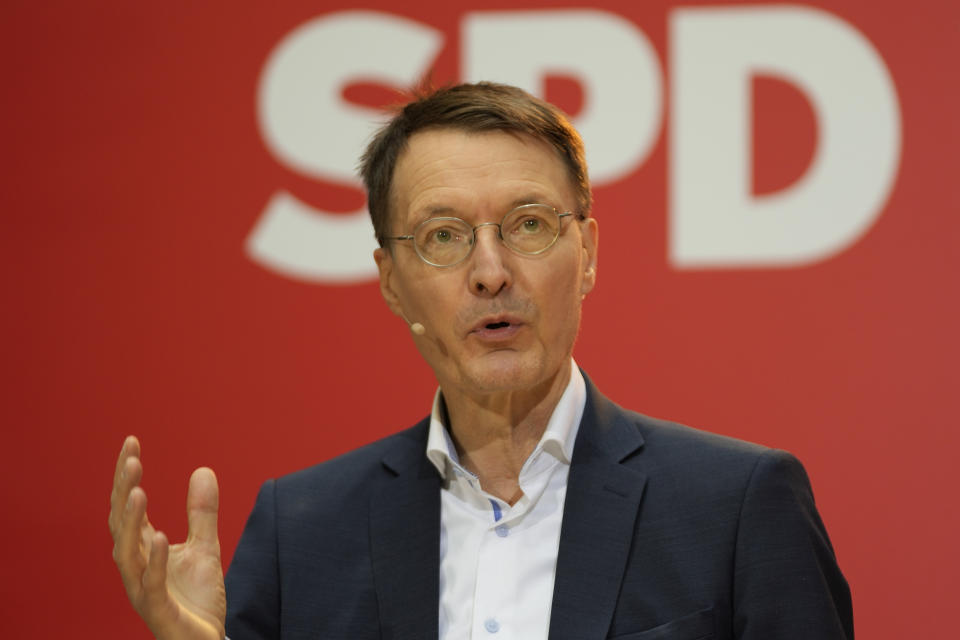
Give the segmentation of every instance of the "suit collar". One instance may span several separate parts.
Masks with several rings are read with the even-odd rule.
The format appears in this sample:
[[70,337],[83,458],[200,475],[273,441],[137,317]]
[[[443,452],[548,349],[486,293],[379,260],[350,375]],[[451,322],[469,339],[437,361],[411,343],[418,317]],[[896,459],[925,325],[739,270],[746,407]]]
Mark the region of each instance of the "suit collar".
[[575,456],[587,457],[600,456],[614,462],[621,462],[643,447],[644,440],[630,415],[600,392],[585,373],[581,371],[585,380],[587,392],[587,399],[575,448]]
[[587,400],[575,448],[568,483],[557,563],[549,639],[554,640],[584,640],[605,638],[611,622],[629,553],[646,479],[645,475],[621,463],[643,446],[643,439],[629,415],[604,397],[586,376]]
[[438,636],[440,496],[441,479],[424,454],[428,422],[424,420],[413,428],[398,435],[400,442],[383,457],[383,464],[388,475],[383,488],[371,498],[370,515],[371,560],[378,603],[382,637],[391,640],[420,640],[434,638]]

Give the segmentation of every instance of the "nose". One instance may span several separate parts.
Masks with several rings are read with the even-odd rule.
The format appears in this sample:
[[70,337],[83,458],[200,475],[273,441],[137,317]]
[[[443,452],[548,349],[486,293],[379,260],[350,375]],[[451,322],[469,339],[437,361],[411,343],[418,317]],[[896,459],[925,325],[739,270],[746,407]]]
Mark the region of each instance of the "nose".
[[512,274],[505,260],[506,254],[510,252],[500,239],[500,226],[496,223],[483,223],[475,228],[475,244],[470,259],[471,263],[470,272],[470,288],[477,294],[491,297],[495,296],[512,284]]

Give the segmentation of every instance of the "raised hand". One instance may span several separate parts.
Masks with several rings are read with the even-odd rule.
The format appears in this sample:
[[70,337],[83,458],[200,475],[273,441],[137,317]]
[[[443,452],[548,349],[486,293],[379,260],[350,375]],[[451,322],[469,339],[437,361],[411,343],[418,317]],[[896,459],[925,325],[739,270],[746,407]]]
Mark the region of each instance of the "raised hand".
[[156,638],[163,640],[221,640],[224,636],[226,602],[217,530],[218,488],[215,475],[210,468],[198,468],[191,476],[187,495],[188,535],[185,543],[170,545],[164,533],[154,529],[146,515],[146,494],[139,485],[143,471],[138,440],[131,435],[124,442],[116,467],[111,498],[109,525],[114,541],[113,555],[130,601]]

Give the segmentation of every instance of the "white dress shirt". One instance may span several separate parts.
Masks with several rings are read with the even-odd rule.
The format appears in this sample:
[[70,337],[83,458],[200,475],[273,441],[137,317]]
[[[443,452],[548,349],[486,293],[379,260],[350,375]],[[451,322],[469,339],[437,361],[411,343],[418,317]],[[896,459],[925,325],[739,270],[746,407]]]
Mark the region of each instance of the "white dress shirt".
[[441,500],[439,640],[483,639],[500,640],[546,640],[549,628],[557,556],[569,467],[575,440],[586,400],[585,382],[575,363],[571,362],[570,380],[551,416],[543,436],[520,470],[519,481],[522,497],[512,506],[484,491],[475,475],[463,468],[442,419],[439,389],[434,400],[426,454],[443,478]]

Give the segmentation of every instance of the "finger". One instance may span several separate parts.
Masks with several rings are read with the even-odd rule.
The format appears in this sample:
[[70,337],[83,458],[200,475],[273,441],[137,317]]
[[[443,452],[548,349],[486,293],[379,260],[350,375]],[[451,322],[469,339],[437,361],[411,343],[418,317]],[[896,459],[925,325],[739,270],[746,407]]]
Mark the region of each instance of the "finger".
[[167,577],[167,565],[169,553],[169,543],[165,535],[161,532],[155,532],[152,537],[149,558],[141,579],[141,588],[140,611],[151,630],[157,632],[168,618],[164,611],[169,605],[166,581]]
[[141,528],[145,518],[147,496],[141,487],[135,487],[131,492],[124,508],[115,543],[115,558],[123,580],[132,599],[139,588],[146,561],[144,553],[141,547]]
[[169,550],[169,543],[164,533],[158,531],[153,534],[149,558],[141,579],[141,583],[144,590],[144,600],[148,607],[154,609],[166,599],[166,575]]
[[199,542],[214,543],[218,542],[217,525],[219,498],[218,483],[214,473],[210,468],[202,467],[195,470],[191,476],[189,484],[187,499],[188,531],[187,542]]
[[142,478],[143,472],[142,464],[138,458],[130,456],[126,459],[121,478],[114,492],[115,494],[112,499],[110,524],[113,530],[115,541],[127,513],[126,509],[131,491],[134,487],[138,486]]
[[139,443],[135,437],[131,436],[125,440],[115,469],[113,489],[111,495],[111,510],[108,520],[112,534],[116,537],[116,532],[131,488],[140,482],[142,475],[142,466],[139,459],[140,451]]
[[138,439],[133,436],[128,436],[125,440],[119,454],[115,470],[113,482],[115,488],[121,485],[126,478],[126,474],[129,459],[132,458],[139,460],[140,456],[140,445]]
[[138,439],[134,436],[130,435],[125,439],[120,451],[115,469],[114,481],[115,485],[121,473],[125,459],[131,455],[138,457],[140,456],[140,445]]

